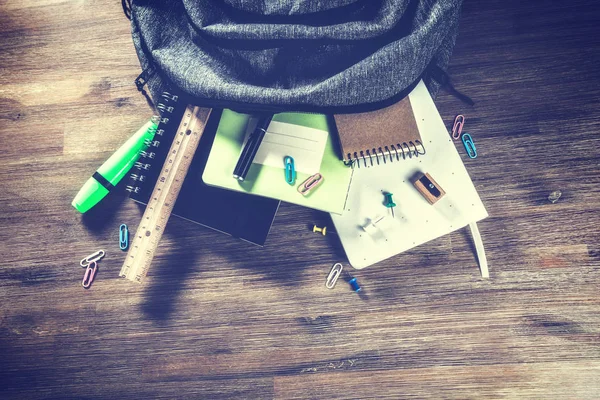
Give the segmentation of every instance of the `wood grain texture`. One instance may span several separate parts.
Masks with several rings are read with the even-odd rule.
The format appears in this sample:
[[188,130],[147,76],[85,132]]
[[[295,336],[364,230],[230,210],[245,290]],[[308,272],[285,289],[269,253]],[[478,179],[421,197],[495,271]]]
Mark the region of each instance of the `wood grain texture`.
[[[143,211],[125,197],[123,185],[89,214],[81,217],[69,203],[93,171],[154,112],[132,84],[140,69],[119,1],[5,0],[0,3],[0,391],[1,399],[198,398],[214,399],[435,398],[598,398],[600,366],[600,92],[600,5],[593,0],[465,1],[460,32],[450,70],[454,85],[477,101],[473,108],[442,92],[435,101],[449,129],[456,114],[466,115],[465,129],[476,141],[479,158],[472,160],[456,145],[491,216],[479,225],[488,256],[491,280],[481,280],[467,229],[454,233],[355,273],[365,292],[359,297],[340,282],[333,291],[323,286],[332,263],[346,260],[335,235],[320,236],[309,231],[312,224],[331,225],[327,214],[282,204],[266,244],[262,249],[179,219],[170,220],[146,283],[138,286],[117,277],[125,255],[118,248],[118,226],[126,222],[134,231]],[[107,250],[91,290],[82,290],[79,259],[100,248]],[[563,195],[554,205],[546,199],[554,189]]]

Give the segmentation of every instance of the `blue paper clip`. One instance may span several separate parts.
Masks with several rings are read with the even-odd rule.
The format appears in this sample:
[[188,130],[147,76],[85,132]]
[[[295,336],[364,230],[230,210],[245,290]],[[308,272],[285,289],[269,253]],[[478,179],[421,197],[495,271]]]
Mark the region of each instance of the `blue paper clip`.
[[129,233],[128,228],[126,224],[121,224],[119,230],[119,245],[121,250],[125,250],[128,248],[129,242]]
[[465,132],[462,136],[462,141],[468,156],[472,159],[477,158],[477,153],[475,144],[470,134],[469,134]]
[[298,188],[298,192],[305,196],[309,195],[313,189],[314,190],[317,187],[322,183],[324,178],[323,177],[320,173],[316,173],[303,182]]
[[291,156],[285,156],[284,158],[285,174],[285,178],[286,182],[290,185],[294,185],[296,178],[296,173],[295,169],[294,160]]

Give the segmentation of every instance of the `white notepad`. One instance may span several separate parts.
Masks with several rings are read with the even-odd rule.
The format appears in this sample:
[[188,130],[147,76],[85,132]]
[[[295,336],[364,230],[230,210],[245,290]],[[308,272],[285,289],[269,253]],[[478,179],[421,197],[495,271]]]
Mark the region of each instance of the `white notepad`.
[[[426,156],[403,160],[377,164],[371,167],[368,160],[366,167],[362,161],[360,168],[355,167],[343,215],[330,214],[350,263],[354,268],[361,269],[483,219],[488,215],[430,95],[424,83],[420,82],[409,95],[410,100],[420,134],[427,152]],[[429,173],[446,194],[432,206],[415,188],[411,180],[420,173]],[[383,192],[393,193],[395,219],[391,217],[391,211],[385,207],[385,198]],[[369,225],[369,220],[376,221],[375,225]]]
[[282,160],[287,156],[293,157],[296,171],[312,174],[319,172],[326,146],[329,133],[326,131],[298,125],[275,121],[272,121],[269,125],[266,133],[254,158],[253,163],[265,165],[277,168],[283,168]]

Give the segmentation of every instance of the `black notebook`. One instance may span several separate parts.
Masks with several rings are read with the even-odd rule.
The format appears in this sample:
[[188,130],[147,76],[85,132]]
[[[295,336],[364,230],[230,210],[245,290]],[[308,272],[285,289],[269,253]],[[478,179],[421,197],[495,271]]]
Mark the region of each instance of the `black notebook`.
[[[278,200],[244,194],[208,186],[201,179],[212,145],[220,118],[221,111],[213,110],[210,117],[173,209],[174,215],[261,246],[264,244],[279,205]],[[178,101],[178,97],[169,93],[163,93],[157,107],[160,111],[159,124],[154,139],[140,155],[140,159],[135,165],[130,176],[130,182],[127,188],[132,199],[146,205],[149,200],[184,112],[186,105]]]

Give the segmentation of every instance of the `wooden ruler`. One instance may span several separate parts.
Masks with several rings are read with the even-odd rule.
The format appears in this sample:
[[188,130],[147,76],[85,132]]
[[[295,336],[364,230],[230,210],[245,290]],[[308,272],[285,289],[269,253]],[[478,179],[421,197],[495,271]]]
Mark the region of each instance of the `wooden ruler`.
[[205,128],[211,109],[188,105],[186,109],[160,174],[128,252],[124,263],[120,272],[120,276],[132,281],[140,283],[147,274],[161,238],[186,175]]

